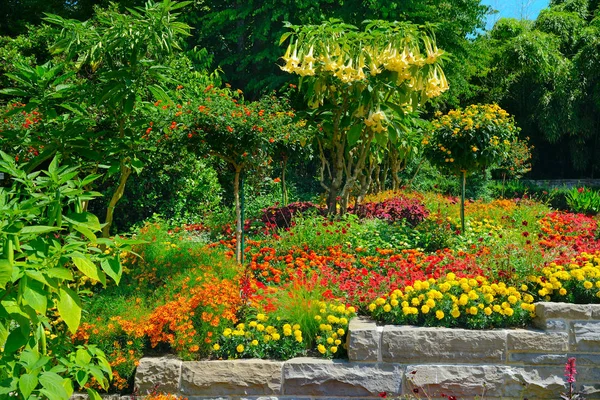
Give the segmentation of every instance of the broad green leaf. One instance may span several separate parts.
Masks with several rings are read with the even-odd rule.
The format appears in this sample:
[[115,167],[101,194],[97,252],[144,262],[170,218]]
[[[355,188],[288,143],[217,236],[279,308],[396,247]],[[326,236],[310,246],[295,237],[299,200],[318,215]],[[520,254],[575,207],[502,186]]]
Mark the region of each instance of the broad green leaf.
[[76,355],[75,360],[76,358],[76,363],[81,366],[86,366],[91,362],[92,358],[91,356],[86,349],[81,348],[76,351]]
[[82,307],[78,295],[70,289],[64,287],[59,289],[59,300],[57,305],[60,315],[67,325],[71,333],[75,334],[80,324]]
[[95,243],[97,239],[97,237],[91,230],[84,226],[74,226],[75,230],[76,230],[81,233],[93,243]]
[[53,278],[57,278],[67,280],[73,280],[73,275],[71,271],[65,268],[60,267],[56,267],[50,269],[46,271],[46,275],[49,277]]
[[106,280],[105,276],[93,262],[88,258],[82,255],[72,255],[71,258],[76,267],[85,275],[90,278],[99,281],[104,285],[106,284]]
[[28,399],[31,394],[38,384],[38,379],[36,375],[32,374],[22,374],[19,379],[19,389],[23,395],[24,399]]
[[101,265],[102,268],[105,273],[114,280],[117,285],[119,284],[121,278],[122,272],[122,266],[120,262],[117,258],[111,258],[102,260]]
[[93,231],[101,231],[101,225],[98,218],[94,214],[87,212],[81,213],[71,213],[63,217],[66,221],[73,225],[78,226],[82,226],[87,228]]
[[84,371],[83,370],[79,370],[76,374],[76,380],[80,387],[84,387],[87,382],[89,378],[88,374]]
[[48,397],[49,400],[61,400],[68,399],[69,396],[63,385],[63,378],[56,373],[47,371],[41,373],[39,377],[39,381],[44,389],[40,390],[40,393]]
[[14,329],[8,336],[4,348],[4,354],[9,355],[14,353],[27,343],[28,337],[24,335],[21,329]]
[[28,285],[24,288],[23,293],[23,297],[26,302],[30,306],[40,314],[45,315],[47,308],[47,295],[42,283],[35,281],[30,281]]
[[144,165],[142,161],[136,158],[132,160],[131,165],[132,169],[138,174],[139,174],[142,172],[143,168]]
[[1,289],[5,289],[7,283],[11,281],[11,278],[13,270],[13,265],[6,259],[0,259],[0,287]]

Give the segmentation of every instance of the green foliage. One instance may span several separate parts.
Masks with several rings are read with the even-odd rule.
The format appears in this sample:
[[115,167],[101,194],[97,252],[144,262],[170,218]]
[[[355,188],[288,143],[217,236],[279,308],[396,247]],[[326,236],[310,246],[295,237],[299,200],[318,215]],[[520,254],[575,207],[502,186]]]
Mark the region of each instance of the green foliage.
[[471,173],[478,169],[486,169],[508,157],[512,141],[516,140],[517,128],[512,117],[497,105],[471,105],[464,110],[454,110],[432,122],[432,135],[423,141],[426,145],[426,155],[430,161],[442,169],[458,175],[464,172]]
[[116,205],[122,195],[128,179],[132,172],[140,173],[147,156],[154,146],[139,133],[145,124],[145,108],[154,96],[169,101],[168,88],[172,83],[166,74],[169,69],[165,66],[174,53],[181,50],[180,42],[189,32],[189,27],[177,20],[177,10],[188,3],[165,0],[159,3],[148,2],[144,8],[131,9],[126,13],[119,11],[116,5],[103,9],[98,8],[93,18],[84,22],[62,18],[56,15],[48,15],[46,21],[62,30],[50,48],[53,53],[59,55],[54,62],[32,67],[21,64],[10,77],[18,87],[2,89],[2,93],[22,98],[26,102],[25,111],[37,110],[42,116],[40,123],[26,129],[19,126],[4,135],[2,146],[12,152],[20,148],[34,148],[41,154],[30,160],[29,170],[47,160],[58,151],[76,160],[89,170],[108,169],[109,175],[118,174],[118,185],[107,207],[106,224],[103,229],[104,236],[108,236]]
[[567,206],[570,211],[575,213],[596,214],[600,212],[600,191],[582,187],[577,188],[573,187],[567,194],[566,198]]
[[447,1],[442,8],[436,0],[412,0],[400,2],[377,1],[365,2],[356,0],[344,1],[298,1],[291,3],[268,3],[251,0],[244,2],[227,0],[197,4],[195,12],[187,14],[187,21],[196,28],[197,42],[192,43],[206,48],[215,55],[214,64],[221,67],[227,80],[235,87],[240,87],[255,99],[261,93],[282,87],[290,78],[279,71],[275,64],[281,55],[277,46],[280,36],[286,32],[284,20],[296,25],[317,25],[328,19],[340,19],[349,24],[360,26],[364,20],[410,21],[420,25],[432,24],[440,46],[455,55],[457,61],[448,67],[453,85],[451,97],[456,98],[461,95],[461,90],[470,90],[469,84],[463,76],[473,72],[471,65],[472,58],[469,54],[470,42],[467,37],[485,26],[485,16],[489,8],[476,0]]
[[[59,166],[58,156],[49,163],[48,170],[28,174],[16,164],[13,158],[1,152],[0,171],[13,177],[13,185],[9,188],[0,188],[0,344],[4,352],[0,362],[0,394],[19,393],[25,398],[35,395],[53,399],[67,399],[73,392],[75,382],[81,387],[93,376],[102,387],[107,387],[111,374],[111,369],[102,351],[94,347],[78,348],[72,353],[63,352],[60,347],[55,347],[53,338],[76,332],[81,320],[82,308],[78,283],[83,277],[106,284],[107,277],[119,283],[122,271],[118,253],[110,254],[101,251],[97,246],[113,246],[119,249],[127,249],[126,243],[118,237],[113,240],[96,238],[101,226],[97,218],[84,210],[83,203],[99,195],[83,188],[100,176],[91,175],[79,180],[77,167]],[[64,324],[56,324],[56,316],[60,316]],[[96,392],[90,389],[90,396]]]

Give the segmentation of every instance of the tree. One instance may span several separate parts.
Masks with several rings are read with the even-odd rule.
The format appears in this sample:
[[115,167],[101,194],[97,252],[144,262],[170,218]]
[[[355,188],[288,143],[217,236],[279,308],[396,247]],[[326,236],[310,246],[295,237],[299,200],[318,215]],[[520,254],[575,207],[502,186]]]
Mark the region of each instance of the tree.
[[[301,76],[300,85],[305,91],[308,105],[313,111],[308,113],[311,119],[319,128],[316,138],[320,152],[322,184],[328,194],[327,204],[330,215],[336,213],[339,202],[341,213],[345,213],[351,191],[364,170],[373,145],[386,149],[388,141],[397,143],[404,129],[403,120],[428,99],[438,96],[447,89],[448,85],[441,66],[443,51],[437,48],[432,38],[416,26],[407,23],[372,21],[363,31],[339,21],[332,21],[316,26],[290,26],[291,31],[282,37],[282,42],[289,40],[281,69]],[[329,171],[329,181],[326,183],[325,171]]]
[[226,78],[233,86],[243,89],[250,98],[257,98],[259,94],[281,87],[291,80],[275,66],[280,56],[278,40],[286,31],[284,20],[294,25],[317,25],[328,19],[339,19],[358,27],[366,20],[380,20],[411,22],[422,25],[430,24],[440,47],[453,54],[455,62],[448,65],[448,78],[453,84],[448,96],[453,104],[467,92],[474,90],[469,82],[469,75],[477,72],[471,62],[474,53],[470,51],[471,42],[469,37],[485,27],[485,16],[491,9],[477,0],[453,0],[441,2],[437,0],[406,0],[399,2],[376,0],[367,2],[358,0],[272,2],[256,1],[225,0],[221,1],[204,1],[196,5],[196,12],[187,14],[186,21],[195,28],[195,36],[190,39],[190,44],[207,48],[210,54],[214,55],[214,64],[222,69]]
[[430,162],[443,170],[459,176],[461,180],[461,221],[462,233],[465,233],[464,214],[465,188],[467,174],[494,166],[509,157],[509,153],[513,142],[516,140],[518,131],[511,116],[497,105],[471,105],[464,109],[452,110],[432,121],[432,132],[424,141],[426,155]]
[[178,42],[189,33],[189,26],[178,21],[176,11],[189,3],[165,0],[160,3],[148,2],[145,7],[122,13],[114,5],[105,10],[98,9],[93,19],[83,22],[50,15],[45,20],[63,29],[50,50],[63,56],[50,63],[35,67],[21,65],[20,70],[9,76],[20,86],[2,90],[4,94],[16,95],[26,100],[25,111],[37,110],[41,115],[41,123],[31,127],[4,133],[4,147],[11,147],[12,151],[22,146],[35,148],[41,155],[32,160],[28,169],[32,170],[59,151],[68,159],[83,160],[90,169],[107,168],[109,174],[118,174],[118,184],[108,204],[103,231],[104,237],[109,235],[116,206],[133,171],[140,171],[143,167],[144,153],[153,150],[153,145],[142,137],[145,110],[154,98],[171,101],[167,93],[169,85],[176,86],[165,74],[168,70],[167,63],[177,50],[182,50]]
[[173,107],[163,107],[161,102],[156,102],[156,112],[168,115],[157,119],[163,121],[171,121],[168,125],[162,126],[154,124],[153,129],[165,132],[165,137],[178,138],[181,144],[199,156],[214,156],[226,162],[232,169],[234,174],[233,189],[236,217],[236,260],[242,263],[242,233],[244,222],[241,204],[242,184],[245,174],[251,172],[255,174],[271,167],[273,155],[284,148],[296,146],[302,141],[303,123],[295,120],[295,115],[286,100],[273,95],[265,96],[254,102],[245,100],[241,91],[228,88],[217,88],[212,84],[208,85],[194,84],[190,82],[190,86],[180,89],[181,103]]

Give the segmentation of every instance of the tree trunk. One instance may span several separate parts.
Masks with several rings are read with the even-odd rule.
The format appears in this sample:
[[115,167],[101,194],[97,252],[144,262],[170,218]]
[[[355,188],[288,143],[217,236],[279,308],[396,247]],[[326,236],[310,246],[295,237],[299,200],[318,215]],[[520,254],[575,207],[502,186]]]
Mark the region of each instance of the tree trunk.
[[235,170],[234,183],[234,196],[236,219],[235,237],[236,241],[236,248],[235,253],[237,263],[242,263],[242,234],[243,224],[241,212],[240,191],[240,183],[241,171],[242,169],[240,165],[234,165]]
[[465,172],[464,170],[460,172],[462,173],[461,180],[461,204],[460,208],[461,226],[461,234],[464,235],[465,233],[465,202],[466,180],[466,170]]
[[288,196],[286,184],[286,169],[288,157],[283,155],[282,166],[281,188],[282,190],[282,200],[283,206],[287,206],[288,204]]
[[120,167],[120,175],[119,184],[109,203],[107,210],[105,221],[105,225],[102,230],[102,236],[106,238],[110,236],[110,229],[112,225],[114,215],[114,211],[117,203],[122,198],[127,181],[132,171],[130,167],[126,165],[126,161],[122,159]]

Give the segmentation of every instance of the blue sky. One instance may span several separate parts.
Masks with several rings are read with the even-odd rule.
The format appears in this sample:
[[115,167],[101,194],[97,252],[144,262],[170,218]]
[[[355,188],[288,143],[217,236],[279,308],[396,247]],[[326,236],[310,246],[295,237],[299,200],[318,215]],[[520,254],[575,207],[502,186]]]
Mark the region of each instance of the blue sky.
[[549,0],[482,0],[482,3],[490,6],[494,9],[499,11],[499,13],[488,17],[487,28],[491,29],[496,21],[500,18],[505,17],[532,19],[535,19],[538,15],[541,9],[545,8],[549,5]]

